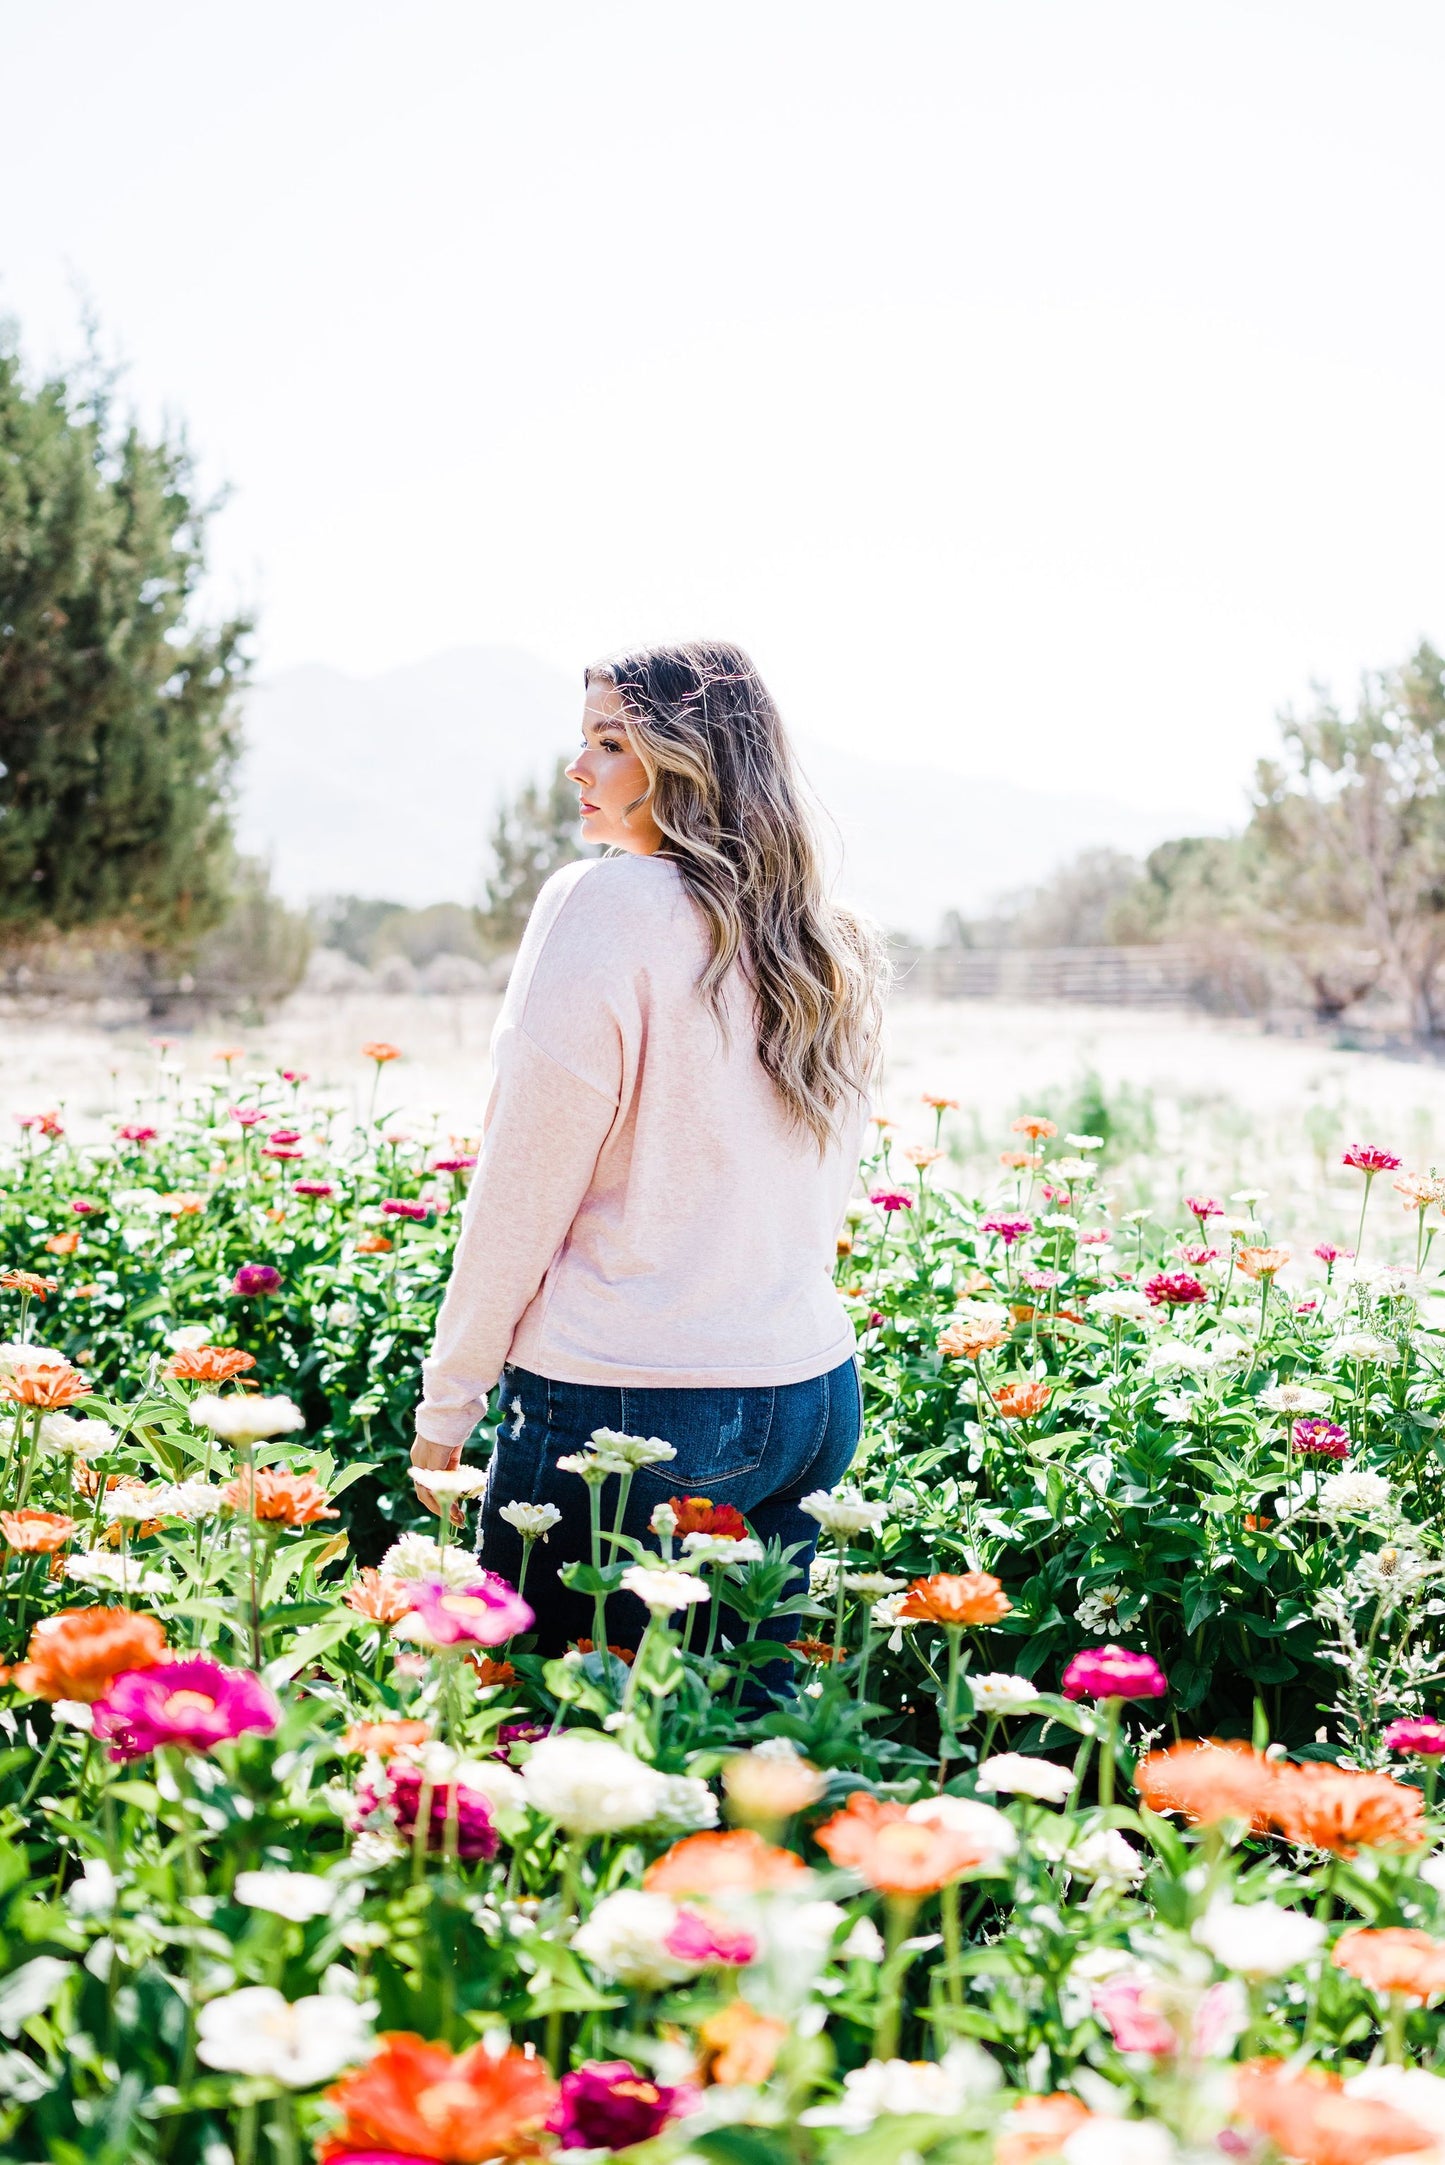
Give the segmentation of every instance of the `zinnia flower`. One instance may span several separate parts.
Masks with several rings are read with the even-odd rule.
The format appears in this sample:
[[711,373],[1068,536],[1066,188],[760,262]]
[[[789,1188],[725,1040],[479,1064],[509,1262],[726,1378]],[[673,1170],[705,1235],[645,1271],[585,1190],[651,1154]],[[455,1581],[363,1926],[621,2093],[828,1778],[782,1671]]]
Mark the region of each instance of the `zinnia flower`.
[[165,1364],[164,1374],[176,1379],[216,1384],[228,1381],[253,1369],[256,1364],[253,1356],[237,1348],[225,1348],[203,1345],[178,1349]]
[[1345,2094],[1340,2077],[1315,2066],[1300,2068],[1275,2060],[1254,2060],[1235,2070],[1235,2107],[1248,2124],[1272,2140],[1284,2155],[1305,2165],[1374,2165],[1375,2160],[1435,2148],[1434,2135],[1390,2106],[1375,2100]]
[[1404,1717],[1389,1724],[1383,1732],[1383,1740],[1387,1747],[1395,1751],[1433,1757],[1445,1754],[1445,1724],[1431,1717]]
[[1394,1927],[1379,1929],[1357,1927],[1343,1933],[1332,1951],[1331,1961],[1383,1995],[1399,1994],[1422,2005],[1445,1990],[1445,1943],[1418,1929]]
[[995,2150],[995,2165],[1034,2165],[1034,2161],[1060,2156],[1068,2136],[1092,2118],[1079,2098],[1069,2093],[1057,2092],[1046,2095],[1020,2098],[1003,2118]]
[[1185,1209],[1199,1221],[1202,1233],[1205,1224],[1209,1218],[1223,1215],[1223,1205],[1218,1199],[1206,1196],[1186,1196],[1182,1199]]
[[891,1213],[914,1208],[914,1198],[905,1191],[885,1190],[871,1192],[868,1201],[886,1213]]
[[385,1759],[400,1751],[413,1749],[427,1742],[431,1734],[430,1723],[420,1720],[400,1719],[351,1723],[342,1740],[344,1750],[356,1754],[370,1754]]
[[661,1810],[666,1793],[666,1777],[607,1738],[581,1731],[548,1736],[534,1747],[521,1771],[528,1803],[544,1817],[554,1820],[569,1833],[585,1835],[615,1832],[646,1823]]
[[747,1522],[740,1511],[729,1505],[718,1505],[703,1497],[690,1496],[685,1498],[673,1497],[669,1501],[676,1520],[674,1531],[678,1539],[694,1532],[717,1535],[733,1539],[747,1538]]
[[932,1893],[988,1861],[988,1845],[977,1836],[942,1824],[911,1819],[905,1806],[858,1791],[850,1796],[845,1807],[817,1828],[815,1838],[836,1865],[856,1872],[867,1884],[886,1894],[917,1897]]
[[548,2131],[560,2136],[560,2149],[588,2148],[616,2151],[656,2137],[669,2122],[695,2109],[700,2093],[691,2085],[665,2086],[638,2072],[628,2061],[590,2062],[562,2076],[558,2102],[546,2124]]
[[325,2096],[342,2114],[342,2125],[329,2135],[318,2154],[324,2165],[341,2165],[349,2157],[364,2165],[420,2165],[430,2159],[445,2165],[467,2165],[527,2150],[526,2138],[543,2124],[559,2094],[543,2060],[514,2047],[495,2055],[481,2042],[456,2055],[443,2043],[429,2043],[413,2033],[388,2032],[368,2065],[344,2076]]
[[236,1296],[246,1298],[272,1295],[279,1290],[281,1283],[280,1271],[270,1264],[248,1263],[238,1267],[232,1282],[232,1291]]
[[1011,1132],[1025,1135],[1032,1141],[1046,1140],[1054,1137],[1058,1134],[1057,1124],[1043,1116],[1033,1115],[1024,1115],[1010,1122]]
[[368,1620],[384,1624],[394,1623],[412,1611],[411,1588],[384,1577],[375,1566],[364,1567],[342,1597],[347,1606]]
[[1269,1280],[1291,1260],[1291,1251],[1281,1246],[1240,1246],[1236,1254],[1236,1264],[1241,1273],[1252,1280]]
[[1422,1793],[1388,1774],[1349,1770],[1318,1763],[1279,1766],[1270,1811],[1275,1826],[1289,1841],[1353,1857],[1359,1847],[1418,1847],[1428,1838]]
[[[680,1841],[647,1868],[642,1882],[646,1891],[678,1897],[706,1897],[730,1894],[754,1894],[773,1889],[798,1889],[808,1878],[808,1868],[796,1854],[771,1844],[751,1829],[696,1833]],[[811,1797],[818,1794],[815,1777]]]
[[938,1336],[937,1349],[945,1358],[973,1360],[1005,1343],[1007,1332],[995,1326],[982,1328],[956,1323],[946,1327]]
[[1325,1418],[1308,1418],[1295,1421],[1292,1428],[1293,1447],[1300,1455],[1342,1460],[1348,1457],[1350,1445],[1348,1431],[1339,1424]]
[[1391,1172],[1399,1170],[1402,1164],[1401,1158],[1377,1147],[1355,1144],[1343,1154],[1341,1162],[1347,1167],[1360,1170],[1372,1176],[1381,1172]]
[[42,1510],[24,1509],[13,1512],[0,1512],[0,1531],[8,1548],[19,1554],[54,1554],[68,1543],[76,1532],[76,1520],[63,1514]]
[[250,1514],[254,1492],[254,1514],[258,1520],[300,1527],[340,1516],[337,1510],[327,1505],[326,1494],[313,1475],[247,1467],[221,1491],[221,1500],[236,1512]]
[[1012,1604],[995,1576],[978,1571],[958,1575],[940,1573],[913,1581],[898,1613],[912,1621],[932,1621],[948,1627],[974,1626],[995,1623],[1011,1611]]
[[205,1655],[176,1658],[116,1676],[104,1696],[95,1702],[93,1733],[108,1744],[111,1760],[121,1761],[140,1757],[164,1746],[205,1752],[247,1730],[268,1733],[276,1727],[281,1711],[270,1690],[251,1672],[227,1668]]
[[147,1668],[162,1661],[166,1652],[165,1632],[156,1617],[119,1607],[99,1607],[58,1612],[34,1626],[25,1661],[14,1670],[12,1680],[21,1691],[49,1701],[95,1702],[107,1692],[113,1679],[123,1671]]
[[1207,1289],[1198,1278],[1187,1272],[1157,1274],[1146,1282],[1143,1289],[1146,1298],[1155,1307],[1170,1307],[1200,1303],[1208,1298]]
[[760,2085],[769,2079],[789,2031],[786,2024],[774,2017],[761,2014],[739,1996],[699,2025],[698,2035],[709,2056],[707,2066],[708,2081],[723,2085]]
[[315,1199],[326,1199],[334,1196],[337,1191],[333,1183],[323,1180],[306,1179],[293,1182],[293,1193],[299,1196]]
[[982,1227],[982,1232],[999,1237],[1006,1249],[1011,1247],[1016,1241],[1033,1231],[1032,1221],[1023,1217],[994,1217],[984,1220]]
[[201,2008],[197,2021],[197,2057],[208,2067],[270,2080],[294,2090],[310,2089],[366,2055],[372,2043],[369,2020],[355,2000],[333,1993],[308,1996],[289,2003],[273,1986],[248,1986],[210,2000]]
[[418,1222],[423,1221],[430,1215],[429,1207],[425,1203],[401,1198],[389,1198],[382,1201],[380,1207],[383,1214]]
[[993,1391],[994,1405],[1000,1417],[1006,1420],[1020,1420],[1032,1418],[1046,1407],[1050,1393],[1050,1384],[1045,1381],[1017,1381],[996,1385]]
[[464,1861],[494,1857],[498,1844],[489,1798],[479,1789],[462,1780],[429,1782],[420,1768],[400,1760],[389,1764],[381,1786],[363,1784],[356,1794],[358,1828],[375,1812],[384,1812],[394,1823],[398,1834],[410,1845],[415,1837],[422,1811],[423,1790],[430,1790],[427,1812],[426,1848],[439,1853],[446,1847],[449,1817],[455,1821],[456,1854]]
[[375,1041],[364,1044],[361,1048],[362,1056],[373,1060],[379,1067],[403,1056],[399,1047],[384,1041]]
[[475,1583],[463,1589],[453,1589],[440,1580],[410,1586],[411,1609],[421,1628],[415,1635],[436,1647],[497,1645],[532,1627],[535,1612],[505,1579],[494,1573],[480,1572]]
[[14,1404],[46,1410],[59,1410],[89,1395],[91,1387],[86,1378],[69,1364],[48,1364],[18,1371],[0,1379],[0,1392]]
[[1267,1832],[1277,1773],[1276,1764],[1241,1741],[1185,1741],[1145,1756],[1135,1769],[1135,1786],[1147,1807],[1156,1813],[1179,1812],[1192,1824],[1212,1824],[1225,1819],[1243,1820],[1255,1833]]
[[694,1969],[747,1966],[756,1958],[757,1940],[753,1934],[731,1925],[725,1920],[713,1914],[681,1908],[664,1941],[667,1951]]
[[1168,1687],[1164,1673],[1152,1656],[1110,1645],[1082,1651],[1074,1656],[1065,1669],[1062,1684],[1063,1695],[1068,1699],[1149,1698],[1164,1696]]
[[748,1823],[776,1826],[818,1801],[826,1787],[826,1779],[815,1766],[792,1750],[780,1752],[759,1748],[734,1755],[723,1764],[722,1779],[732,1818]]

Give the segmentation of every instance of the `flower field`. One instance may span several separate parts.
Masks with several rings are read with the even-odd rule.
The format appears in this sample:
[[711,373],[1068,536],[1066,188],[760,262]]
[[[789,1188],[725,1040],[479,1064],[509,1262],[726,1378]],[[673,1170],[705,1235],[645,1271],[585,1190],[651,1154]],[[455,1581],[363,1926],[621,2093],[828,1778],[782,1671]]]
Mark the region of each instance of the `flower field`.
[[[408,1473],[409,1421],[476,1142],[410,1138],[374,1117],[396,1049],[373,1044],[359,1120],[292,1073],[240,1074],[224,1054],[201,1085],[170,1072],[106,1143],[76,1145],[51,1113],[22,1125],[0,1196],[0,1521],[6,1571],[0,1753],[0,2157],[109,2165],[404,2165],[626,2150],[653,2161],[1158,2165],[1200,2154],[1355,2165],[1445,2149],[1439,2010],[1445,1983],[1445,1829],[1436,1807],[1445,1606],[1442,1336],[1431,1264],[1445,1183],[1371,1142],[1343,1153],[1359,1230],[1289,1253],[1252,1192],[1186,1193],[1147,1213],[1113,1189],[1109,1143],[1027,1116],[999,1137],[986,1174],[947,1155],[956,1107],[932,1102],[932,1143],[900,1147],[880,1124],[837,1261],[863,1346],[866,1436],[847,1489],[808,1500],[822,1543],[806,1590],[722,1500],[677,1495],[638,1545],[611,1533],[637,1466],[666,1464],[668,1440],[599,1433],[578,1473],[596,1501],[594,1557],[572,1580],[595,1604],[594,1636],[555,1661],[532,1654],[527,1590],[479,1572],[469,1542],[489,1444],[484,1427],[448,1489],[456,1526],[422,1515]],[[609,1650],[609,1601],[626,1587],[651,1619],[634,1656]],[[772,1689],[779,1641],[753,1634],[786,1615],[792,1686]],[[548,1512],[519,1497],[511,1516],[531,1557]]]

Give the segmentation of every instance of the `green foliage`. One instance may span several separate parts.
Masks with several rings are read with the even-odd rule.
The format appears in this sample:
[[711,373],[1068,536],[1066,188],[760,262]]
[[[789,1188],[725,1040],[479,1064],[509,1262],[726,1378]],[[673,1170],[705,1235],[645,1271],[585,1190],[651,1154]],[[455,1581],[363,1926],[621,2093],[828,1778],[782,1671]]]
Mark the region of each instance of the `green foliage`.
[[546,783],[528,782],[511,802],[504,801],[496,811],[489,841],[489,865],[476,921],[479,935],[490,952],[503,953],[518,946],[535,898],[551,873],[590,853],[578,841],[577,789],[565,779],[566,759],[560,758]]
[[0,340],[0,934],[113,925],[149,947],[188,947],[225,916],[231,876],[228,793],[239,742],[232,697],[245,676],[247,621],[236,617],[209,627],[195,621],[194,600],[203,575],[206,516],[184,442],[115,418],[109,381],[93,362],[67,378],[28,383],[11,333]]

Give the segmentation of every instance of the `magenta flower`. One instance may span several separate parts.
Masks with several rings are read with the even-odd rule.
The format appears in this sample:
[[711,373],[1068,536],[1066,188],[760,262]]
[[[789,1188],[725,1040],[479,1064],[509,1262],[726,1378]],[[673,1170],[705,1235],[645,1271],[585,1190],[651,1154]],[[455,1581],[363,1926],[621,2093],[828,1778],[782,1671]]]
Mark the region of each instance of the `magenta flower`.
[[608,2063],[590,2062],[561,2076],[559,2100],[545,2126],[560,2138],[559,2148],[623,2150],[654,2137],[671,2121],[695,2110],[701,2092],[689,2085],[668,2086],[657,2083],[624,2060]]
[[230,1117],[245,1129],[249,1129],[259,1123],[263,1116],[262,1109],[258,1107],[234,1107],[230,1108]]
[[310,1078],[305,1071],[281,1070],[281,1080],[293,1086],[298,1087]]
[[157,1139],[158,1131],[152,1126],[141,1124],[125,1124],[118,1129],[118,1139],[142,1146]]
[[1063,1274],[1056,1270],[1048,1268],[1022,1269],[1019,1274],[1019,1283],[1031,1291],[1050,1291],[1063,1284]]
[[1168,1681],[1158,1663],[1150,1655],[1110,1645],[1081,1651],[1072,1658],[1064,1671],[1062,1693],[1068,1699],[1153,1698],[1165,1695]]
[[1219,1259],[1221,1251],[1211,1246],[1203,1245],[1182,1245],[1179,1250],[1180,1259],[1195,1270],[1205,1267]]
[[1374,1146],[1355,1144],[1343,1154],[1341,1162],[1347,1167],[1359,1170],[1371,1176],[1380,1172],[1399,1170],[1403,1160],[1398,1156]]
[[494,1573],[482,1572],[474,1584],[460,1591],[440,1581],[421,1582],[412,1589],[411,1608],[420,1618],[437,1646],[479,1645],[491,1647],[533,1627],[534,1611],[505,1579]]
[[698,1967],[740,1967],[751,1963],[757,1955],[757,1942],[754,1935],[729,1923],[721,1917],[682,1907],[664,1939],[665,1949],[677,1959]]
[[914,1208],[914,1199],[904,1191],[890,1190],[880,1190],[870,1193],[869,1199],[871,1203],[889,1213]]
[[1295,1421],[1292,1430],[1293,1448],[1302,1455],[1344,1460],[1349,1454],[1349,1438],[1347,1429],[1324,1417],[1307,1417]]
[[1151,1305],[1168,1307],[1198,1303],[1208,1299],[1207,1289],[1195,1276],[1186,1272],[1165,1273],[1155,1275],[1144,1284],[1143,1290]]
[[544,1725],[533,1722],[502,1723],[496,1731],[493,1749],[489,1756],[497,1757],[510,1762],[511,1748],[519,1744],[531,1744],[541,1739],[547,1733]]
[[1095,1988],[1092,1994],[1093,2009],[1121,2051],[1143,2053],[1155,2057],[1171,2056],[1177,2051],[1178,2041],[1175,2031],[1146,1996],[1146,1987],[1140,1980],[1116,1979]]
[[302,1141],[301,1131],[287,1127],[281,1127],[272,1131],[268,1139],[270,1144],[284,1146],[296,1145]]
[[1383,1733],[1383,1740],[1389,1749],[1431,1757],[1445,1755],[1445,1724],[1431,1717],[1404,1717],[1389,1724]]
[[1325,1240],[1317,1245],[1313,1251],[1314,1255],[1328,1267],[1339,1261],[1354,1260],[1354,1251],[1345,1250]]
[[475,1155],[462,1155],[445,1158],[439,1158],[433,1161],[432,1171],[448,1174],[455,1174],[474,1167],[477,1161]]
[[253,1672],[229,1669],[207,1656],[197,1654],[118,1674],[94,1706],[93,1733],[108,1745],[112,1761],[136,1759],[164,1746],[205,1752],[245,1731],[272,1732],[280,1717],[280,1707],[270,1691]]
[[[494,1857],[498,1846],[489,1799],[480,1791],[464,1783],[432,1783],[425,1841],[427,1849],[440,1852],[446,1845],[448,1817],[455,1814],[458,1857],[466,1861]],[[394,1822],[398,1834],[410,1843],[415,1839],[421,1812],[425,1777],[420,1769],[397,1760],[390,1765],[379,1784],[362,1784],[357,1791],[357,1814],[352,1826],[358,1831],[376,1811],[385,1811]]]
[[428,1205],[422,1202],[396,1198],[384,1199],[380,1206],[383,1214],[415,1221],[424,1221],[430,1214]]
[[1015,1241],[1033,1231],[1032,1221],[1025,1218],[992,1218],[983,1222],[982,1232],[1000,1237],[1006,1249],[1011,1247]]
[[335,1186],[330,1182],[322,1180],[302,1180],[293,1183],[293,1192],[300,1196],[325,1199],[334,1196],[336,1192]]
[[1208,1218],[1223,1215],[1223,1204],[1213,1197],[1185,1196],[1183,1202],[1185,1209],[1200,1222],[1201,1232]]
[[232,1293],[241,1297],[255,1297],[273,1294],[279,1289],[281,1282],[280,1272],[272,1265],[248,1263],[239,1267],[232,1282]]
[[82,1198],[72,1199],[71,1206],[72,1212],[78,1215],[87,1216],[100,1213],[103,1206],[96,1202]]

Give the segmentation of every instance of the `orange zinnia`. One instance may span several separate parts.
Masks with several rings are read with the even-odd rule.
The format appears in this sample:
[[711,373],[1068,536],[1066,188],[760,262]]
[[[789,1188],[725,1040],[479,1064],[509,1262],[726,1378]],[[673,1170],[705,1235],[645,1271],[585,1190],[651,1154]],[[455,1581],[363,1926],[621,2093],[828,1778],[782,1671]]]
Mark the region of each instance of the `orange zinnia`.
[[385,1041],[375,1041],[364,1044],[361,1048],[362,1055],[371,1059],[381,1065],[401,1057],[401,1049]]
[[165,1365],[165,1374],[175,1379],[216,1384],[231,1380],[250,1371],[256,1364],[253,1356],[238,1349],[205,1346],[177,1351]]
[[1056,2092],[1045,2096],[1020,2098],[1002,2120],[995,2150],[995,2165],[1032,2165],[1032,2161],[1057,2156],[1074,2130],[1092,2117],[1081,2101],[1070,2093]]
[[389,2032],[382,2035],[377,2053],[364,2067],[348,2073],[324,2095],[344,2114],[343,2125],[324,2140],[316,2153],[323,2164],[356,2151],[399,2153],[452,2165],[472,2165],[529,2147],[520,2137],[537,2128],[551,2109],[558,2092],[544,2062],[512,2047],[494,2058],[483,2043],[454,2055],[446,2044],[430,2043],[414,2033]]
[[1353,1857],[1358,1847],[1417,1847],[1427,1840],[1422,1793],[1387,1774],[1348,1770],[1318,1763],[1279,1766],[1269,1815],[1280,1832],[1290,1841]]
[[339,1517],[338,1511],[328,1506],[325,1493],[313,1475],[261,1469],[253,1473],[248,1467],[222,1490],[222,1501],[238,1512],[251,1510],[251,1482],[255,1484],[255,1515],[257,1519],[295,1527],[313,1524],[318,1520]]
[[1383,1994],[1398,1993],[1421,2004],[1445,1990],[1445,1943],[1419,1929],[1392,1927],[1383,1929],[1355,1928],[1342,1934],[1331,1953],[1333,1963]]
[[357,1254],[377,1254],[390,1251],[392,1242],[389,1237],[379,1233],[370,1233],[358,1238],[355,1245]]
[[1374,2160],[1434,2148],[1434,2136],[1389,2104],[1346,2094],[1339,2076],[1313,2066],[1296,2070],[1277,2060],[1255,2060],[1235,2072],[1235,2103],[1241,2117],[1273,2141],[1285,2155],[1309,2165],[1373,2165]]
[[768,2081],[788,2032],[785,2023],[758,2013],[743,1999],[737,1998],[699,2025],[699,2039],[708,2052],[707,2079],[710,2083],[758,2085]]
[[871,1886],[886,1894],[917,1898],[936,1891],[986,1861],[987,1848],[973,1836],[937,1822],[910,1819],[903,1804],[877,1798],[862,1790],[851,1794],[845,1807],[817,1829],[815,1838],[836,1865],[853,1871]]
[[26,1296],[44,1300],[50,1292],[58,1289],[59,1281],[24,1270],[10,1269],[0,1272],[0,1289],[18,1291]]
[[1012,1132],[1026,1135],[1031,1140],[1035,1141],[1052,1138],[1058,1134],[1057,1124],[1043,1116],[1023,1116],[1014,1120],[1010,1124]]
[[0,1530],[9,1549],[22,1554],[55,1553],[67,1544],[76,1531],[76,1520],[63,1514],[41,1510],[25,1509],[14,1512],[0,1512]]
[[947,1358],[975,1360],[1004,1343],[1008,1334],[998,1327],[979,1328],[955,1324],[947,1327],[940,1333],[937,1342],[938,1351]]
[[[636,1658],[636,1650],[608,1642],[606,1652],[627,1667],[631,1667]],[[586,1655],[596,1651],[596,1643],[590,1637],[580,1639],[573,1643],[575,1650],[581,1654]]]
[[29,1695],[51,1701],[72,1700],[92,1703],[104,1694],[115,1676],[130,1670],[154,1667],[166,1654],[165,1633],[157,1618],[120,1607],[92,1607],[60,1612],[38,1624],[32,1632],[25,1661],[14,1670],[13,1681]]
[[675,1535],[678,1540],[691,1533],[707,1533],[738,1539],[746,1537],[748,1530],[743,1514],[734,1506],[714,1504],[710,1499],[699,1496],[672,1497],[668,1501],[677,1519]]
[[842,1658],[841,1650],[816,1637],[805,1637],[787,1643],[787,1650],[797,1653],[808,1661],[822,1665],[828,1665]]
[[411,1612],[411,1597],[397,1582],[383,1577],[376,1567],[364,1567],[342,1597],[345,1603],[364,1618],[385,1624],[393,1623]]
[[426,1742],[431,1734],[430,1724],[423,1720],[399,1719],[390,1721],[360,1722],[351,1724],[343,1736],[343,1746],[346,1751],[357,1754],[370,1753],[387,1759],[398,1751],[416,1747]]
[[90,1384],[80,1372],[67,1364],[29,1369],[5,1379],[0,1388],[12,1403],[43,1410],[60,1410],[91,1394]]
[[999,1163],[1007,1169],[1019,1171],[1026,1170],[1036,1170],[1043,1164],[1042,1156],[1038,1154],[1018,1151],[1007,1151],[999,1153]]
[[1003,1419],[1027,1419],[1042,1411],[1048,1401],[1051,1386],[1045,1381],[1022,1381],[998,1385],[993,1392],[995,1408]]
[[1135,1770],[1135,1785],[1146,1806],[1156,1813],[1181,1812],[1191,1824],[1211,1824],[1226,1819],[1241,1819],[1256,1833],[1268,1832],[1278,1771],[1275,1764],[1242,1741],[1186,1741],[1146,1755]]
[[52,1235],[44,1242],[45,1252],[64,1256],[73,1254],[77,1250],[80,1240],[79,1232],[73,1230]]
[[1253,1280],[1270,1279],[1291,1260],[1291,1250],[1278,1246],[1239,1247],[1235,1259],[1239,1272]]
[[1010,1612],[1013,1605],[1002,1589],[1000,1580],[988,1573],[976,1571],[963,1574],[940,1574],[914,1579],[900,1608],[900,1617],[916,1621],[930,1621],[953,1627],[994,1623]]
[[647,1868],[643,1882],[646,1891],[682,1898],[734,1893],[754,1894],[768,1889],[798,1887],[807,1875],[807,1866],[793,1853],[773,1845],[751,1830],[704,1832],[684,1838]]

